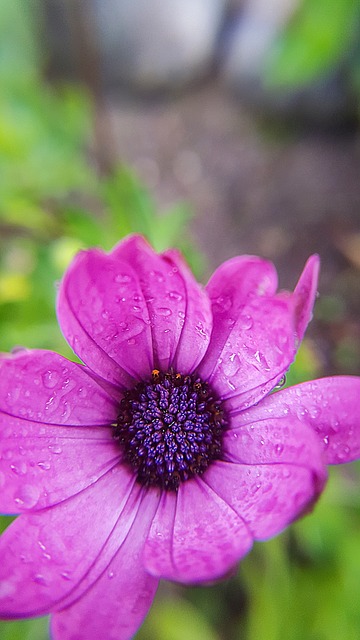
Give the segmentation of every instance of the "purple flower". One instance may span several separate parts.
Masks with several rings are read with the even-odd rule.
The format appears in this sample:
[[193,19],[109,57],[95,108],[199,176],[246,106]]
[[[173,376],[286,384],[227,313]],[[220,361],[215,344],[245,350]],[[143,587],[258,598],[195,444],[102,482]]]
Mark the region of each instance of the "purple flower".
[[64,335],[85,366],[48,351],[22,351],[0,360],[0,512],[20,515],[0,538],[0,613],[3,618],[38,616],[52,611],[52,637],[63,640],[128,639],[136,632],[151,604],[160,577],[189,584],[218,579],[234,567],[252,546],[253,540],[263,540],[275,535],[313,506],[326,483],[326,465],[347,462],[360,456],[359,377],[325,378],[268,394],[278,385],[293,360],[311,315],[316,291],[319,259],[311,256],[293,293],[276,293],[277,277],[273,265],[259,258],[248,256],[233,258],[219,267],[203,290],[175,250],[156,255],[143,238],[132,235],[107,254],[95,249],[77,255],[60,285],[57,314]]

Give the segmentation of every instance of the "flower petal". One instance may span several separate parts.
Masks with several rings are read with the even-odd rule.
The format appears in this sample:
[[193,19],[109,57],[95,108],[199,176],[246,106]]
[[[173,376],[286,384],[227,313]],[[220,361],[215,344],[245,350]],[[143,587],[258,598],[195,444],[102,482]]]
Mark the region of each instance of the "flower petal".
[[185,583],[207,581],[220,578],[227,572],[248,552],[252,545],[252,538],[241,517],[237,516],[228,503],[224,501],[199,478],[181,484],[177,495],[163,492],[159,506],[151,527],[144,551],[144,563],[147,570],[153,575]]
[[[110,640],[130,640],[142,622],[152,602],[159,581],[144,570],[141,558],[141,553],[157,500],[152,499],[143,501],[136,517],[126,537],[122,543],[116,535],[112,535],[117,541],[118,549],[114,556],[96,582],[70,606],[54,614],[51,627],[54,640],[96,640],[101,637]],[[90,615],[91,611],[96,611],[96,615]]]
[[271,417],[258,421],[255,416],[257,406],[246,412],[246,420],[241,413],[234,418],[233,428],[224,434],[224,461],[215,462],[206,472],[204,479],[247,523],[256,539],[262,539],[275,535],[313,504],[323,489],[326,479],[326,470],[323,459],[322,448],[316,435],[298,420],[287,416],[277,419]]
[[136,272],[129,263],[120,259],[115,252],[107,254],[95,249],[78,254],[66,273],[60,287],[58,301],[58,319],[65,337],[77,355],[94,371],[111,382],[127,388],[133,385],[135,380],[148,375],[154,367],[152,341],[149,312]]
[[6,416],[0,412],[0,513],[13,514],[45,508],[64,500],[84,489],[113,467],[120,458],[119,448],[112,437],[110,429],[105,427],[67,427],[41,424]]
[[243,518],[255,539],[264,540],[279,533],[293,521],[311,508],[318,497],[324,482],[324,477],[320,479],[310,467],[300,466],[285,463],[252,465],[236,464],[223,461],[216,461],[209,469],[204,478],[209,485]]
[[[204,379],[210,376],[216,365],[234,323],[249,300],[264,295],[273,295],[277,288],[277,274],[275,268],[271,263],[254,256],[240,256],[226,261],[216,269],[206,286],[206,290],[211,300],[213,317],[213,330],[209,349],[199,368]],[[246,316],[241,316],[242,322],[246,325],[252,320]]]
[[[287,370],[295,356],[299,341],[302,337],[310,316],[316,290],[318,267],[318,258],[314,255],[308,262],[293,294],[285,293],[274,294],[276,279],[272,264],[251,257],[248,262],[231,262],[229,267],[225,270],[226,263],[219,269],[224,269],[223,295],[221,291],[221,277],[216,276],[214,284],[210,281],[208,287],[213,306],[214,328],[212,339],[207,353],[199,368],[199,373],[204,379],[208,379],[221,397],[228,399],[228,408],[241,410],[256,403],[275,386]],[[242,271],[244,276],[248,271],[249,279],[248,284],[241,284],[238,292],[232,281],[241,281]],[[237,266],[239,273],[236,280]]]
[[360,419],[359,415],[360,377],[344,376],[338,376],[306,382],[280,391],[271,395],[256,407],[237,416],[238,424],[251,420],[265,419],[269,416],[278,417],[286,416],[290,419],[294,417],[301,423],[312,429],[317,435],[324,450],[324,457],[327,464],[339,464],[349,462],[360,457]]
[[118,403],[121,399],[120,390],[118,402],[110,396],[101,379],[97,378],[83,366],[72,362],[53,352],[38,350],[25,350],[9,357],[0,359],[0,374],[1,378],[0,397],[0,410],[5,421],[7,416],[46,424],[67,425],[109,425],[116,419]]
[[[31,616],[44,614],[59,607],[59,603],[66,597],[69,602],[72,592],[76,598],[80,583],[84,581],[92,566],[102,552],[112,531],[120,519],[126,530],[125,536],[132,523],[131,518],[120,518],[125,509],[134,484],[133,475],[121,466],[117,465],[90,487],[84,491],[52,508],[21,516],[11,524],[0,538],[0,617],[6,618]],[[97,578],[95,573],[93,580]]]
[[[172,366],[186,372],[190,372],[194,367],[194,355],[196,356],[195,365],[201,357],[207,346],[204,339],[196,329],[196,324],[202,320],[206,330],[211,322],[208,299],[187,268],[179,259],[175,262],[171,253],[160,255],[156,254],[147,242],[140,236],[131,236],[120,244],[115,250],[113,254],[126,261],[136,270],[144,296],[147,302],[151,324],[154,354],[154,365],[160,369],[166,371]],[[183,352],[184,334],[191,325],[195,325],[190,329],[192,349]],[[193,306],[197,311],[195,323],[191,315]],[[185,347],[188,342],[185,338]]]
[[181,315],[182,325],[182,329],[173,364],[175,370],[181,373],[192,373],[199,363],[205,354],[209,345],[213,325],[210,301],[206,292],[197,282],[189,268],[178,251],[174,250],[168,250],[162,254],[163,258],[169,261],[172,266],[174,274],[178,272],[183,281],[186,293],[186,306],[184,312],[184,316]]
[[293,306],[291,298],[286,299],[265,297],[250,300],[235,321],[231,321],[227,337],[213,370],[209,376],[205,361],[205,369],[201,363],[199,370],[201,377],[207,379],[218,394],[220,398],[225,399],[228,409],[238,408],[240,410],[258,401],[275,386],[277,381],[285,374],[296,353],[295,330],[294,323]]
[[254,407],[255,411],[251,409],[245,413],[233,416],[230,429],[225,432],[223,439],[223,456],[226,461],[249,464],[286,463],[296,463],[310,467],[321,475],[324,464],[321,445],[316,435],[310,428],[294,416],[273,417],[272,415],[259,419],[256,411],[258,407]]
[[296,323],[296,331],[299,342],[301,341],[305,333],[308,324],[312,317],[312,312],[316,296],[320,265],[320,260],[318,255],[314,254],[307,261],[294,291]]

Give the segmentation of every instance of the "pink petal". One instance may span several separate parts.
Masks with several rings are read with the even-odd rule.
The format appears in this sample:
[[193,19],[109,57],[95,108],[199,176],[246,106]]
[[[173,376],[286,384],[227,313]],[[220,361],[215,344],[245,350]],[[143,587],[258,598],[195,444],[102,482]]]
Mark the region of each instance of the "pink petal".
[[[133,475],[118,464],[89,488],[54,507],[27,515],[20,516],[5,532],[0,539],[0,618],[25,617],[46,613],[59,607],[64,598],[69,602],[73,593],[73,600],[77,597],[80,582],[85,580],[96,560],[101,573],[101,564],[97,559],[101,556],[111,534],[120,519],[127,533],[132,523],[131,518],[121,518],[134,485]],[[97,579],[96,572],[92,571],[93,582]]]
[[94,482],[111,468],[121,458],[121,453],[111,434],[111,429],[104,427],[66,427],[55,425],[48,425],[10,417],[0,413],[0,513],[15,514],[23,511],[36,510],[53,505],[79,492]]
[[113,383],[130,388],[136,380],[149,375],[154,366],[152,338],[150,324],[149,310],[135,270],[128,262],[121,260],[115,253],[105,254],[99,250],[90,250],[79,254],[74,260],[64,277],[60,288],[58,302],[58,319],[64,335],[75,352],[91,369]]
[[279,533],[294,520],[310,509],[318,497],[325,481],[324,470],[322,476],[310,466],[283,463],[263,464],[235,464],[223,461],[217,461],[209,469],[204,477],[209,486],[243,518],[255,539],[260,540],[266,539]]
[[76,601],[70,606],[58,612],[53,616],[52,629],[54,640],[97,640],[101,638],[108,640],[130,640],[142,622],[152,602],[159,581],[147,573],[143,568],[141,554],[149,526],[158,500],[154,501],[154,492],[150,500],[144,500],[139,508],[138,513],[126,537],[119,539],[116,534],[112,535],[117,541],[118,550],[95,583]]
[[248,411],[238,415],[236,419],[238,424],[265,418],[269,416],[281,418],[283,416],[294,417],[304,425],[311,428],[317,435],[324,450],[324,456],[327,464],[339,464],[349,462],[360,457],[360,419],[359,415],[360,377],[340,376],[321,379],[305,383],[274,393],[257,406]]
[[[12,356],[0,359],[0,374],[1,378],[0,395],[0,411],[3,416],[2,420],[5,425],[7,416],[40,423],[62,425],[110,425],[117,416],[118,402],[112,398],[104,387],[101,379],[97,379],[83,366],[72,362],[55,353],[49,351],[33,350],[19,352]],[[120,401],[121,397],[118,391]]]
[[[240,256],[226,261],[218,267],[205,287],[211,301],[214,325],[212,334],[210,347],[199,369],[204,378],[208,378],[214,370],[222,350],[235,321],[240,315],[248,300],[259,296],[275,294],[277,284],[277,274],[272,264],[255,256]],[[241,316],[242,323],[247,324],[251,321],[248,316]]]
[[241,318],[241,322],[246,325],[251,321],[250,317],[241,315],[242,310],[250,299],[265,295],[272,295],[276,292],[277,284],[277,272],[272,264],[255,256],[241,256],[228,260],[217,268],[206,286],[206,290],[211,300],[213,317],[213,329],[210,347],[199,369],[204,378],[208,378],[212,373],[215,367],[236,319]]
[[227,572],[247,553],[252,544],[252,538],[241,517],[238,517],[231,507],[203,482],[200,478],[181,484],[177,495],[168,493],[163,494],[144,549],[144,563],[147,570],[153,575],[160,577],[187,583],[213,580],[223,576]]
[[[209,380],[211,385],[222,399],[227,399],[226,405],[228,409],[236,408],[240,410],[258,401],[275,386],[277,382],[285,373],[296,355],[295,329],[294,324],[293,307],[291,298],[285,299],[265,297],[251,300],[230,327],[227,337],[213,370],[208,378],[208,371],[200,365],[199,372],[201,377]],[[208,350],[211,356],[211,344]]]
[[231,429],[225,432],[223,440],[223,456],[226,461],[249,464],[288,463],[300,464],[310,467],[321,476],[323,472],[324,465],[322,448],[316,435],[308,426],[303,424],[294,416],[285,415],[279,418],[269,415],[261,419],[252,415],[252,410],[248,410],[245,416],[241,414],[232,417]]
[[209,298],[205,290],[199,285],[179,252],[175,250],[169,250],[162,254],[163,258],[171,264],[174,273],[179,273],[184,285],[186,293],[186,306],[181,315],[181,321],[182,329],[173,364],[175,370],[181,373],[192,373],[199,363],[205,354],[209,345],[212,328],[212,316]]
[[234,417],[232,427],[224,436],[224,461],[214,463],[205,474],[204,479],[246,522],[257,539],[267,538],[278,533],[314,503],[324,486],[326,479],[326,470],[323,459],[321,446],[315,434],[298,420],[287,416],[277,419],[270,417],[259,421],[252,415],[257,409],[246,411],[247,419],[241,414]]
[[299,342],[301,341],[305,333],[308,324],[312,318],[312,312],[316,296],[320,265],[320,260],[318,255],[314,254],[307,261],[294,291],[296,322],[296,331]]
[[[282,293],[275,295],[276,278],[272,265],[257,259],[251,258],[246,261],[231,261],[222,266],[219,276],[209,283],[209,294],[213,304],[214,330],[209,349],[199,368],[200,375],[205,379],[209,379],[220,396],[228,399],[228,408],[241,410],[257,402],[273,388],[287,370],[294,358],[299,341],[302,337],[310,316],[316,290],[318,267],[318,258],[314,255],[308,262],[296,288],[294,294]],[[248,284],[235,285],[243,279]],[[248,272],[249,278],[245,279]]]
[[[160,255],[156,254],[147,242],[140,236],[131,236],[117,247],[113,254],[129,263],[136,270],[143,293],[148,306],[154,350],[154,363],[157,368],[167,371],[172,366],[179,368],[183,372],[190,372],[194,367],[194,354],[196,358],[195,365],[206,350],[207,344],[194,326],[201,319],[206,329],[211,321],[208,299],[185,265],[179,262],[175,263],[170,254]],[[183,352],[184,334],[189,329],[191,333],[192,349]],[[197,309],[196,322],[191,317],[192,302]],[[185,338],[185,347],[188,342]]]

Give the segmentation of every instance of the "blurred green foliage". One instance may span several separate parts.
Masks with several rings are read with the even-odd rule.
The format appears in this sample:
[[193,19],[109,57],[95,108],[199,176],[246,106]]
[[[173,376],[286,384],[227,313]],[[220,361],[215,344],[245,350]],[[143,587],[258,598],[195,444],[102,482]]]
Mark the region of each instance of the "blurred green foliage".
[[359,77],[360,67],[360,7],[359,0],[302,0],[286,28],[281,31],[276,39],[267,59],[264,76],[270,85],[285,86],[300,86],[342,69],[346,74],[350,85],[360,91]]
[[[0,350],[7,351],[17,345],[50,348],[72,357],[58,330],[54,309],[57,282],[73,254],[81,248],[96,244],[108,249],[124,235],[135,231],[144,233],[159,250],[180,243],[179,238],[185,237],[187,253],[199,273],[201,264],[184,231],[189,218],[187,208],[179,206],[159,217],[151,196],[128,169],[121,167],[110,176],[100,179],[89,160],[87,146],[91,129],[91,102],[84,93],[72,87],[55,90],[45,85],[41,77],[41,57],[32,34],[36,31],[36,3],[25,0],[2,0],[0,15]],[[312,640],[358,639],[360,626],[360,610],[358,606],[360,566],[360,532],[359,468],[352,464],[344,470],[334,470],[328,487],[312,515],[308,516],[277,538],[265,544],[256,544],[252,553],[242,562],[239,572],[224,583],[208,587],[186,588],[163,584],[153,608],[138,635],[139,640]],[[336,29],[346,30],[347,17],[355,4],[347,0],[336,4],[326,28],[329,33],[315,47],[307,73],[313,73],[340,53],[341,46],[334,41]],[[48,636],[46,619],[0,623],[0,640],[45,640]],[[292,384],[321,374],[321,363],[313,341],[307,340],[303,344],[295,364],[289,373],[287,383]],[[300,21],[292,41],[285,41],[283,52],[288,48],[292,56],[286,64],[301,68],[297,54],[297,29],[310,29]],[[303,10],[314,10],[321,5],[306,1]],[[2,517],[0,529],[4,529],[11,519]],[[284,79],[289,72],[279,63]],[[299,70],[298,78],[305,78],[304,71]]]

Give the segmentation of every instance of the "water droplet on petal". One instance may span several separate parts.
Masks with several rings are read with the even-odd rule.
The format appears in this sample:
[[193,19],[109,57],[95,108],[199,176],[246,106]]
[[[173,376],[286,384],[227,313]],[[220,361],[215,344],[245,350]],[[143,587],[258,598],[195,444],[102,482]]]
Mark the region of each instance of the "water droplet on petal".
[[167,295],[168,295],[169,298],[173,300],[180,301],[183,299],[183,296],[179,293],[176,291],[169,291]]
[[28,484],[23,484],[19,489],[15,495],[14,500],[17,505],[22,507],[25,509],[29,509],[35,506],[39,499],[40,495],[40,491],[36,486]]
[[286,375],[283,375],[277,384],[274,388],[274,390],[278,390],[282,388],[285,385],[286,381]]
[[119,284],[127,284],[131,282],[131,277],[127,274],[120,273],[115,276],[114,281]]
[[156,313],[161,316],[166,317],[170,316],[172,313],[171,309],[163,307],[161,307],[156,309]]
[[67,572],[63,572],[60,574],[63,579],[67,581],[70,581],[71,579],[71,577],[69,573]]
[[222,368],[224,372],[225,375],[231,377],[235,375],[239,370],[241,365],[240,362],[239,357],[237,353],[232,353],[228,358],[228,359],[223,361]]
[[37,465],[38,467],[44,470],[49,470],[51,466],[50,463],[43,461],[41,461],[37,463]]
[[42,376],[43,383],[45,387],[51,389],[55,387],[58,384],[59,380],[59,375],[56,371],[48,370]]
[[54,454],[58,455],[62,453],[62,447],[57,444],[53,444],[48,446],[49,450]]

